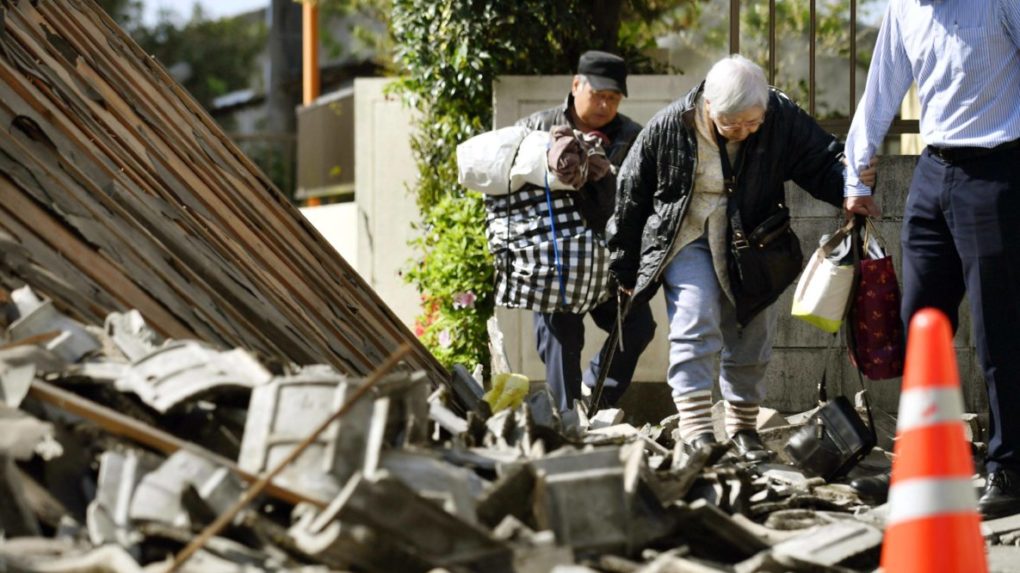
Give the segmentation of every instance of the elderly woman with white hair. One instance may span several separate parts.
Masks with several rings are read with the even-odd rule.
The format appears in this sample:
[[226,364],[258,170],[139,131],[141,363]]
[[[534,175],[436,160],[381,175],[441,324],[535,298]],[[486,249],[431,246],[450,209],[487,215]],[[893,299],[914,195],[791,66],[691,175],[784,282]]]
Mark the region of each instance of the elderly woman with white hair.
[[[761,67],[737,54],[716,63],[700,86],[659,112],[643,129],[620,169],[615,215],[609,226],[612,271],[621,289],[636,300],[648,300],[662,283],[667,303],[670,345],[667,378],[679,414],[680,437],[694,448],[715,442],[712,418],[712,395],[718,359],[720,391],[725,403],[725,430],[739,454],[752,462],[771,458],[756,429],[758,410],[765,396],[765,370],[770,359],[777,312],[773,304],[801,269],[802,257],[796,236],[790,231],[784,184],[791,180],[816,198],[839,208],[843,202],[844,173],[840,143],[779,90],[769,87]],[[873,178],[873,168],[861,177]]]

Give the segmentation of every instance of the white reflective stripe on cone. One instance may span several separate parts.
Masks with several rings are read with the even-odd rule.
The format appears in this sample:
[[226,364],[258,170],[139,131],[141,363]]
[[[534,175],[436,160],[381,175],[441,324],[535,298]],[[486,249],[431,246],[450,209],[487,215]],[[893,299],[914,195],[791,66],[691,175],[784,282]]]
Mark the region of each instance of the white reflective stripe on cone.
[[919,388],[908,390],[902,393],[899,404],[897,432],[901,433],[916,428],[943,422],[962,422],[962,394],[959,388]]
[[973,484],[971,478],[930,478],[926,479],[913,479],[893,485],[890,490],[888,504],[889,508],[888,525],[910,520],[944,514],[972,512],[976,512],[976,498]]

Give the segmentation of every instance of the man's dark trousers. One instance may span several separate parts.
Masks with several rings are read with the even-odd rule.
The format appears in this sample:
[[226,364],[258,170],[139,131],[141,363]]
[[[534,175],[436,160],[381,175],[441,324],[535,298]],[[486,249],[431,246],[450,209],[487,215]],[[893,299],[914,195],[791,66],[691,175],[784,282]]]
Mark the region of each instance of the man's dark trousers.
[[958,322],[958,309],[965,291],[969,300],[974,341],[987,386],[991,419],[987,471],[1020,470],[1020,416],[1015,412],[1020,406],[1020,149],[1014,148],[963,160],[943,160],[927,148],[918,160],[906,205],[902,233],[902,250],[904,295],[902,313],[907,325],[914,312],[926,307],[935,307],[949,316],[955,333]]
[[[546,383],[560,412],[572,408],[574,400],[581,398],[581,359],[585,330],[583,314],[567,313],[536,313],[534,315],[534,328],[538,352],[546,367]],[[630,384],[640,355],[654,337],[655,323],[647,301],[632,304],[623,322],[622,335],[625,350],[617,348],[603,387],[603,398],[609,404],[615,404]],[[606,332],[611,331],[617,319],[617,301],[613,297],[589,311],[596,325]],[[600,353],[596,353],[583,377],[584,383],[592,389],[598,374]]]

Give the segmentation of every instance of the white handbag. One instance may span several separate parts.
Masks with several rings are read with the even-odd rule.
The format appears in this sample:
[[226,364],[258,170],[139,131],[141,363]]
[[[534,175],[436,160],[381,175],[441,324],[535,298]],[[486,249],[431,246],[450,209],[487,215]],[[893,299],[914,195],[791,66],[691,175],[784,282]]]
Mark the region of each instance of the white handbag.
[[849,247],[850,234],[853,227],[852,219],[832,235],[813,253],[799,279],[793,298],[792,315],[828,333],[837,333],[847,312],[850,297],[854,282],[855,271],[853,263],[841,264],[839,258],[831,255],[844,243]]

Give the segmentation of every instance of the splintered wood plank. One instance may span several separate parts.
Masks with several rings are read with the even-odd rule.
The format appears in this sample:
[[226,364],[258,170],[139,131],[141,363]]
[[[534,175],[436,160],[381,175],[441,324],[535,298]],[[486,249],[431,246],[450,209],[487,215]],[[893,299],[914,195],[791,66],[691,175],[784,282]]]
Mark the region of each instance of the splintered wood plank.
[[[184,163],[179,161],[174,161],[173,151],[165,148],[157,149],[157,158],[151,164],[158,170],[167,169],[161,172],[161,179],[165,182],[175,180],[175,174],[181,174]],[[311,291],[298,291],[298,297],[301,304],[297,309],[314,308],[322,302],[315,299]],[[223,211],[229,205],[219,204],[203,204],[201,208],[209,217],[213,217],[215,213]],[[286,262],[293,258],[281,258],[276,260],[269,260],[264,268],[272,270],[286,269]],[[282,280],[289,284],[294,284],[294,277],[283,276],[279,273],[272,273],[264,279],[268,282],[275,280]],[[236,227],[242,234],[256,228],[257,219],[252,219],[248,225]],[[362,364],[367,365],[382,358],[384,354],[377,354],[362,359]],[[219,221],[223,226],[235,226],[238,217],[228,217]],[[234,249],[235,256],[243,258],[248,257],[250,251],[243,249]],[[257,234],[241,238],[248,245],[257,243]],[[188,188],[199,189],[199,184],[195,181],[190,181]],[[258,266],[252,264],[243,266],[257,272]],[[333,332],[331,337],[344,336],[344,332]],[[46,55],[37,50],[37,55],[45,59]],[[237,205],[247,205],[248,201],[239,201]],[[178,193],[177,200],[185,199],[182,195]],[[227,237],[225,241],[232,242],[233,237]],[[185,178],[190,173],[183,172]],[[124,138],[132,137],[128,133]],[[175,124],[184,123],[176,120]],[[213,201],[218,198],[214,194]],[[164,162],[169,168],[164,167]],[[215,232],[216,226],[211,231]],[[378,343],[373,347],[379,347]]]
[[414,349],[407,363],[428,372],[435,383],[445,382],[447,373],[387,306],[162,67],[135,44],[92,0],[66,0],[59,2],[6,2],[0,41],[0,195],[0,285],[11,289],[25,282],[49,295],[71,315],[94,323],[110,311],[137,308],[159,332],[175,338],[200,338],[217,344],[242,346],[297,363],[326,362],[351,375],[367,374],[405,341]]

